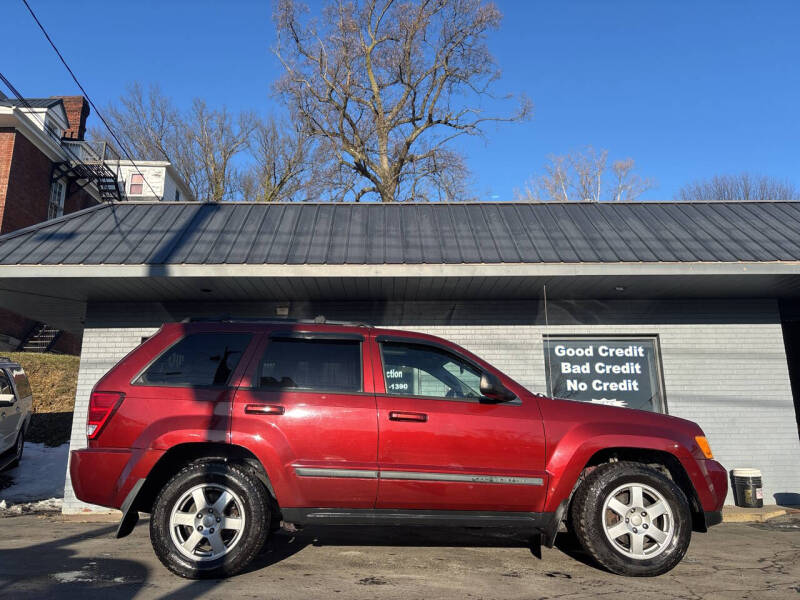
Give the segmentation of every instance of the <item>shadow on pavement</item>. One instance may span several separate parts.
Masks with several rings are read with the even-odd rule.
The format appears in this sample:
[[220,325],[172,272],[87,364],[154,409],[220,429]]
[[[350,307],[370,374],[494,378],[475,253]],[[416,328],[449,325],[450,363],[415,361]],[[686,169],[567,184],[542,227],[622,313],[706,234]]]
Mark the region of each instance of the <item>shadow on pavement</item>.
[[119,559],[103,557],[78,557],[76,551],[68,547],[79,542],[112,535],[117,526],[106,526],[75,535],[29,546],[0,550],[0,597],[16,598],[84,597],[93,590],[116,599],[134,598],[148,577],[149,569],[141,563],[134,560]]

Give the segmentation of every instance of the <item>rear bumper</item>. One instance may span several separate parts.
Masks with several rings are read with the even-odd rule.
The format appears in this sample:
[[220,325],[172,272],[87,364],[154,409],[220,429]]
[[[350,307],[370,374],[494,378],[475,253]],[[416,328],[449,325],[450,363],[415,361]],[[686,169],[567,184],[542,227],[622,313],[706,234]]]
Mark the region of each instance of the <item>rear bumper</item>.
[[72,451],[70,459],[70,477],[76,497],[81,501],[110,508],[120,508],[133,487],[139,479],[145,478],[164,451],[120,449],[84,449]]

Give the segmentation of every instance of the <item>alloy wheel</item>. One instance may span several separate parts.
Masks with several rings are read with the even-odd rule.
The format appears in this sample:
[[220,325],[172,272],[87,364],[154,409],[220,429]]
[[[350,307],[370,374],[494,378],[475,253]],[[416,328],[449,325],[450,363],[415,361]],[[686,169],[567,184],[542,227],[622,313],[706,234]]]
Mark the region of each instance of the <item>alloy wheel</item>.
[[658,556],[668,548],[675,532],[675,521],[671,507],[662,494],[652,487],[641,483],[627,483],[616,488],[608,496],[603,505],[603,529],[606,536],[616,551],[633,559],[644,560]]

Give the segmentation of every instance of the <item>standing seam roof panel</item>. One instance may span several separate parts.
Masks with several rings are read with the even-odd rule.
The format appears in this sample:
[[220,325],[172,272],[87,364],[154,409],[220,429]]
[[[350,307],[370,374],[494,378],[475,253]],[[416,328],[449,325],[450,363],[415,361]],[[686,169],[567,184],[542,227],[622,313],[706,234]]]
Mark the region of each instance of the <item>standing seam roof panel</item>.
[[749,221],[761,219],[767,235],[779,235],[781,239],[781,245],[786,253],[784,260],[795,260],[800,254],[800,214],[792,216],[773,209],[774,207],[765,205],[759,216],[749,205],[742,203],[735,205],[737,209],[747,212]]
[[[634,229],[626,216],[619,211],[614,204],[608,206],[606,210],[598,210],[598,218],[592,222],[601,234],[616,238],[615,251],[622,260],[631,260],[645,262],[658,260],[656,256],[642,238]],[[625,258],[630,256],[634,258]]]
[[249,214],[251,207],[247,205],[241,205],[237,204],[232,210],[228,219],[212,244],[206,260],[210,264],[225,264],[230,253],[234,245]]
[[87,236],[82,236],[78,233],[81,228],[81,221],[73,219],[65,222],[64,226],[60,228],[56,239],[62,239],[61,243],[49,245],[47,256],[42,257],[41,264],[55,264],[70,263],[69,257],[85,244],[96,244],[98,240],[96,238],[98,228],[101,228],[106,219],[106,213],[99,211],[89,214],[84,226],[88,232]]
[[722,218],[716,206],[711,204],[696,207],[699,211],[705,214],[708,220],[718,231],[723,232],[719,239],[728,239],[733,240],[732,249],[741,260],[762,260],[768,255],[762,246],[754,242],[743,230],[738,222],[738,218],[734,213],[734,219],[730,220]]
[[758,244],[759,249],[762,256],[762,260],[770,260],[775,258],[784,259],[790,255],[787,251],[785,245],[785,240],[772,229],[765,225],[763,221],[751,218],[747,213],[747,211],[733,204],[716,206],[715,208],[720,214],[721,218],[737,222],[739,228],[745,235],[749,235],[749,230],[757,230],[762,236]]
[[691,261],[696,260],[706,249],[696,244],[694,248],[687,247],[687,242],[693,241],[686,238],[686,232],[678,227],[676,222],[665,208],[660,206],[655,206],[650,210],[642,211],[633,206],[625,217],[626,221],[640,237],[642,241],[651,251],[656,261],[676,262],[681,260],[682,256]]
[[170,246],[170,241],[173,236],[173,231],[180,230],[179,223],[188,222],[187,216],[188,212],[182,207],[174,206],[176,210],[172,211],[166,211],[166,216],[159,220],[159,228],[163,227],[163,233],[151,242],[142,243],[140,248],[135,251],[137,256],[143,257],[139,262],[151,264],[158,264],[164,262],[162,257],[169,258],[170,254],[160,250]]
[[495,205],[479,205],[486,221],[489,236],[494,243],[494,249],[498,256],[499,262],[510,263],[518,263],[520,260],[520,254],[508,229],[502,216],[502,212],[500,207]]
[[541,257],[538,251],[522,221],[521,217],[517,210],[517,206],[503,206],[499,211],[499,215],[508,231],[521,262],[541,262]]
[[[675,223],[670,232],[674,233],[676,238],[690,246],[695,260],[702,261],[715,261],[719,256],[723,256],[729,261],[735,258],[723,247],[717,243],[711,235],[686,215],[685,206],[676,206],[663,207],[667,217],[661,224]],[[698,233],[703,234],[698,237]]]

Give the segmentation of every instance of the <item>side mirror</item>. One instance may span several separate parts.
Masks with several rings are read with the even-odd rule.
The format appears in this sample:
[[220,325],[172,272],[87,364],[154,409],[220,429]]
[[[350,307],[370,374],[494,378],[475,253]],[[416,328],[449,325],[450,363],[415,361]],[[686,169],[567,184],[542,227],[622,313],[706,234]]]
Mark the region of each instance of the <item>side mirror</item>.
[[480,384],[480,391],[483,396],[493,401],[502,402],[513,400],[517,397],[513,392],[504,386],[497,377],[489,373],[484,372],[481,377]]
[[12,393],[10,394],[0,394],[0,406],[9,406],[13,405],[16,399],[14,394]]

